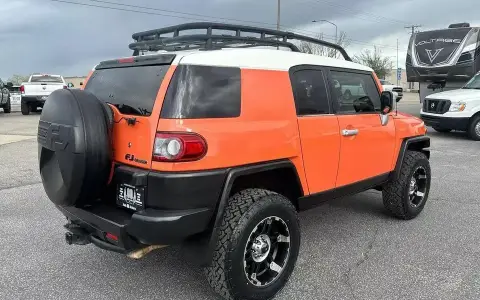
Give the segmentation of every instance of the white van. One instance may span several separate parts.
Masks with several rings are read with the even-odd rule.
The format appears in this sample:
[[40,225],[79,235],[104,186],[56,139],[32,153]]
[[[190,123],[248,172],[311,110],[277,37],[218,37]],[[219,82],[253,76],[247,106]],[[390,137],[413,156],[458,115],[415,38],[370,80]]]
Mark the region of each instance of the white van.
[[424,99],[421,111],[421,117],[426,125],[431,126],[437,131],[442,132],[448,132],[452,130],[466,131],[473,140],[480,141],[480,72],[479,72],[469,80],[462,88],[436,93],[429,95]]

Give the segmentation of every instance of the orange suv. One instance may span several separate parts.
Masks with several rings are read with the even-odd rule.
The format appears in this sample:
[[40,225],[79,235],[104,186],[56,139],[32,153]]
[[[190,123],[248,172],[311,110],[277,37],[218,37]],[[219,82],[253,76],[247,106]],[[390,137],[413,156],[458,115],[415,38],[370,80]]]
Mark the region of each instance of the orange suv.
[[[300,247],[300,230],[297,212],[314,207],[326,201],[371,189],[382,191],[386,210],[400,219],[412,219],[422,211],[428,198],[431,176],[426,128],[420,119],[393,111],[392,92],[384,92],[372,69],[352,62],[343,48],[327,42],[291,33],[253,27],[211,23],[190,23],[134,34],[133,57],[100,62],[92,71],[83,90],[64,89],[53,92],[46,101],[38,127],[39,163],[41,176],[47,196],[68,219],[66,238],[68,244],[90,244],[137,258],[160,246],[189,242],[202,246],[201,259],[209,282],[215,291],[227,299],[265,299],[273,297],[287,282],[295,266]],[[344,60],[299,53],[295,40],[331,47],[343,55]],[[346,87],[356,89],[356,95],[345,100],[342,91]]]

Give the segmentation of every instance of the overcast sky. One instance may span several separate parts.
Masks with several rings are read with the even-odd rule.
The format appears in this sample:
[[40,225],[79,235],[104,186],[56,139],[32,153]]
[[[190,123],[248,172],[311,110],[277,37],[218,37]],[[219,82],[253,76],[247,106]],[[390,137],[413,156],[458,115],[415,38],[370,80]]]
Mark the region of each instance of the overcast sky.
[[[101,60],[131,55],[128,45],[134,32],[187,22],[200,21],[219,21],[241,23],[249,25],[262,25],[250,22],[267,23],[262,26],[276,26],[277,0],[179,0],[173,1],[151,0],[66,0],[64,1],[154,13],[146,14],[100,8],[57,2],[50,0],[0,0],[0,78],[5,80],[13,74],[28,74],[35,72],[61,74],[65,76],[84,76],[97,63]],[[478,0],[409,0],[281,0],[281,27],[286,30],[299,30],[304,34],[314,35],[323,31],[327,40],[335,35],[335,27],[329,24],[311,23],[312,20],[326,19],[337,24],[339,31],[345,31],[351,41],[346,50],[351,56],[365,48],[373,48],[374,44],[379,45],[384,54],[396,60],[396,41],[398,37],[400,50],[399,61],[403,67],[409,38],[409,31],[403,27],[413,24],[423,24],[422,30],[445,28],[451,23],[469,22],[473,25],[480,25],[480,18]],[[148,7],[153,9],[143,9],[124,6],[116,6],[107,2]],[[161,10],[181,12],[192,15],[185,15]]]

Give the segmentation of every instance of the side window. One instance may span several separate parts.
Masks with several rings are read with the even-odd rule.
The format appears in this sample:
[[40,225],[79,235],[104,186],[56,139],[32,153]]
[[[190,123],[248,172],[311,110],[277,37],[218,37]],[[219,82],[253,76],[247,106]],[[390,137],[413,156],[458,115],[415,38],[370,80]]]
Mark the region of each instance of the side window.
[[240,116],[241,110],[241,73],[240,68],[228,67],[220,67],[189,65],[178,65],[169,86],[163,105],[161,113],[161,118],[180,119],[213,118],[232,118]]
[[368,113],[377,112],[381,110],[380,96],[377,87],[373,78],[371,75],[342,71],[331,71],[334,88],[334,98],[338,104],[338,113]]
[[326,114],[330,113],[328,97],[324,75],[321,70],[306,69],[294,72],[291,79],[295,100],[297,115]]

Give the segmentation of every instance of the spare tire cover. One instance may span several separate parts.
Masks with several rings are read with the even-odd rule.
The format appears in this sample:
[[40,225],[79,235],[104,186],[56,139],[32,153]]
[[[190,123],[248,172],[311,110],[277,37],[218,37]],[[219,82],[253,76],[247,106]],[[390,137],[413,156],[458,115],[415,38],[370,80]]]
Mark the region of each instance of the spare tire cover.
[[87,204],[96,199],[107,184],[111,167],[111,144],[110,140],[112,124],[112,112],[108,106],[100,101],[92,94],[86,91],[80,90],[61,89],[53,92],[48,98],[43,108],[38,128],[38,157],[41,177],[46,194],[54,204],[61,206],[79,206]]

